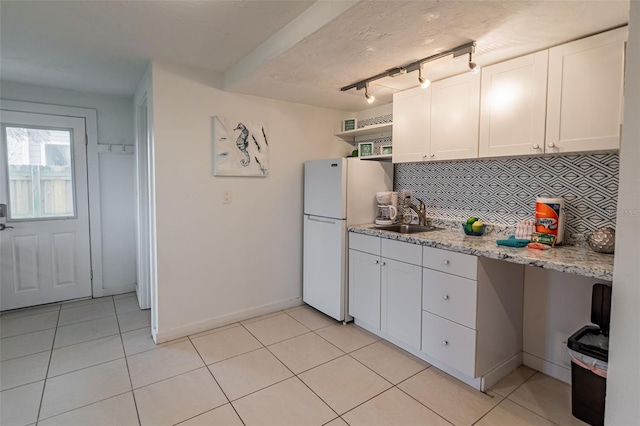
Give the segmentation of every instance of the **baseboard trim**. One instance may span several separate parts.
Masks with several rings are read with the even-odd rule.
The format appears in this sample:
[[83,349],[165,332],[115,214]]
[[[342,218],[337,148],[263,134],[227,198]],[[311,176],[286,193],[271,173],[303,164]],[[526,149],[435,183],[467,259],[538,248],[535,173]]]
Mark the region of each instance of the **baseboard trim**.
[[399,347],[430,364],[434,367],[452,376],[466,384],[476,389],[481,390],[482,383],[481,378],[472,378],[445,364],[429,356],[417,349],[400,342],[381,331],[374,328],[367,324],[355,319],[354,322],[357,325],[391,343]]
[[134,283],[132,284],[128,284],[115,287],[113,287],[103,288],[103,296],[111,296],[119,294],[127,293],[136,291],[137,289],[137,285],[138,284]]
[[523,352],[523,364],[526,366],[555,378],[570,385],[571,383],[571,369],[553,363],[538,357],[529,353]]
[[485,391],[490,388],[513,371],[523,364],[523,354],[524,353],[520,352],[509,359],[500,365],[488,372],[484,375],[482,377],[481,391]]
[[160,326],[154,335],[156,344],[162,343],[179,338],[198,333],[240,321],[301,305],[302,301],[301,296],[283,301],[263,305],[250,309],[234,312],[205,320],[196,322],[179,327],[167,330],[162,330]]

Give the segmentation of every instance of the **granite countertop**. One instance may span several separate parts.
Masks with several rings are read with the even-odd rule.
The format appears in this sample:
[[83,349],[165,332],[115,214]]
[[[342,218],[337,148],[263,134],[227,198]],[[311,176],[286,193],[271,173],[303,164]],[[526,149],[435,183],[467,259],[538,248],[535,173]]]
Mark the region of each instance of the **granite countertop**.
[[372,224],[349,226],[348,230],[352,232],[374,236],[453,251],[526,265],[534,266],[609,281],[613,280],[613,270],[614,256],[595,252],[588,247],[580,246],[560,246],[544,251],[525,248],[515,248],[497,245],[495,240],[503,238],[495,235],[475,236],[466,236],[462,230],[441,229],[428,232],[410,234],[402,234],[378,229]]

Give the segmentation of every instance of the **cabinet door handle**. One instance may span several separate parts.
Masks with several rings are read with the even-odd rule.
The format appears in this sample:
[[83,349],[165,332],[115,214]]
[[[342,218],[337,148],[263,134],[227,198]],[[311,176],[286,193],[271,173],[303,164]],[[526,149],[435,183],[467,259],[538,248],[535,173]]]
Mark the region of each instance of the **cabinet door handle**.
[[444,346],[448,346],[449,342],[446,340],[442,340],[441,344]]
[[450,263],[451,262],[447,259],[446,259],[444,260],[443,261],[443,265],[449,265]]
[[447,300],[449,300],[449,296],[448,294],[444,294],[442,297],[442,299],[446,301]]
[[556,146],[554,142],[550,142],[546,145],[550,148],[554,148]]
[[538,150],[536,149],[540,149],[540,148],[539,144],[535,143],[532,145],[532,148]]
[[435,154],[430,154],[431,159],[432,158],[435,158]]
[[422,157],[424,159],[428,158],[427,157],[427,154],[423,154]]
[[377,260],[376,259],[375,264],[379,264],[380,262],[381,261]]
[[386,266],[386,262],[383,261],[382,264],[382,266]]

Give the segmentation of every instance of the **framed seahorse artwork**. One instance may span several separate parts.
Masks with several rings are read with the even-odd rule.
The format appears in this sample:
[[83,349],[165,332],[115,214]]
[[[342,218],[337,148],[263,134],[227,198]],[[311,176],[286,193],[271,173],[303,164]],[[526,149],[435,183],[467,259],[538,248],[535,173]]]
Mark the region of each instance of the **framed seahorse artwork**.
[[213,125],[213,176],[249,176],[266,177],[269,173],[269,143],[265,123],[228,117],[216,116],[212,119]]

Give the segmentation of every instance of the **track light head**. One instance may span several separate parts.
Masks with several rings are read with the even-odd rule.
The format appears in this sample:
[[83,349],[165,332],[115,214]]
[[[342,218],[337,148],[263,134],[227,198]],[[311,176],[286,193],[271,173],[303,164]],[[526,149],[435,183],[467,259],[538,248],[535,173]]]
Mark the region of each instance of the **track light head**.
[[368,104],[372,104],[375,100],[375,96],[373,95],[368,94],[368,82],[365,86],[365,97],[367,101]]
[[375,99],[374,95],[369,95],[367,90],[369,83],[383,78],[397,76],[418,70],[420,71],[418,79],[419,83],[422,88],[428,88],[431,82],[428,78],[423,78],[421,74],[422,66],[426,63],[451,55],[455,58],[469,54],[469,60],[468,64],[472,74],[479,72],[480,67],[471,60],[471,55],[474,51],[476,43],[475,40],[445,51],[440,51],[435,54],[421,59],[408,64],[388,69],[383,72],[340,88],[340,91],[346,91],[352,89],[360,90],[365,88],[365,96],[368,103],[373,103]]
[[431,84],[431,81],[430,80],[423,77],[422,76],[422,70],[421,65],[419,69],[418,67],[419,75],[418,80],[422,88],[425,89]]
[[474,62],[472,60],[472,54],[470,51],[469,56],[469,60],[468,65],[471,73],[473,74],[477,74],[480,70],[480,66],[479,66]]

